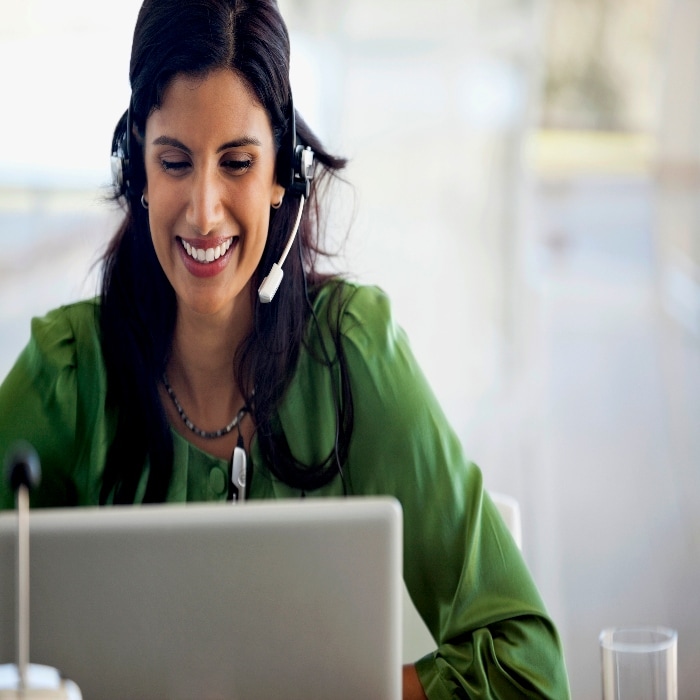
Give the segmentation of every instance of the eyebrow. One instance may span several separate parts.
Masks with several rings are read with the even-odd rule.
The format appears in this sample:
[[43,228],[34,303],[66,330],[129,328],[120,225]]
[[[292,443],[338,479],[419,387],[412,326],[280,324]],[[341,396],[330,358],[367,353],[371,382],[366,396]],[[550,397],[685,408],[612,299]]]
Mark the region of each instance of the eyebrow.
[[[250,136],[246,136],[224,143],[217,150],[217,154],[230,148],[235,148],[253,145],[259,147],[263,144],[257,139]],[[158,146],[171,146],[182,150],[189,155],[192,155],[192,150],[178,139],[164,135],[158,137],[153,141],[153,145]]]

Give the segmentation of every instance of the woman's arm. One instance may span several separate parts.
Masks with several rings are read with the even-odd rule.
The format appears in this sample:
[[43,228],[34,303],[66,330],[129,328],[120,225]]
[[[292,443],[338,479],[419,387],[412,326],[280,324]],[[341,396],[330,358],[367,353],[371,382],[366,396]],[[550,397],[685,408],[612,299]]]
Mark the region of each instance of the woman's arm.
[[[405,694],[422,692],[431,700],[458,698],[546,698],[564,700],[570,696],[560,640],[520,553],[499,513],[484,491],[480,469],[469,462],[412,355],[405,335],[393,322],[387,298],[380,290],[345,285],[340,296],[341,314],[324,289],[317,300],[317,314],[322,326],[326,318],[333,334],[334,320],[340,318],[343,349],[353,397],[354,423],[344,477],[349,492],[355,495],[392,495],[403,505],[404,578],[409,594],[437,644],[434,651],[403,670]],[[301,355],[295,377],[289,387],[279,415],[292,452],[308,464],[320,460],[332,450],[335,431],[333,395],[328,371],[316,358],[323,356],[313,340]],[[338,479],[313,494],[326,497],[343,493]]]
[[345,347],[353,389],[355,421],[348,471],[354,494],[391,494],[401,502],[404,514],[404,577],[409,593],[437,643],[436,651],[417,661],[414,669],[403,670],[407,689],[415,687],[415,671],[427,698],[569,698],[569,688],[560,640],[520,552],[490,498],[484,493],[481,471],[465,458],[459,439],[454,434],[416,362],[404,333],[394,324],[386,297],[378,290],[360,289],[349,303],[344,323]]
[[415,665],[404,665],[402,672],[403,677],[402,681],[403,695],[402,693],[403,700],[427,700],[424,690],[416,670]]

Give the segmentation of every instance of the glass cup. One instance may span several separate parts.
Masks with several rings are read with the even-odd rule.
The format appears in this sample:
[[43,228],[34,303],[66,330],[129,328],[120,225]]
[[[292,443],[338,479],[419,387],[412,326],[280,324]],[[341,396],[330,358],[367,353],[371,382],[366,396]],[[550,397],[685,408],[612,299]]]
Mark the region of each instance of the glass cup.
[[603,700],[677,700],[677,631],[662,627],[605,628],[600,635],[600,642],[602,661]]

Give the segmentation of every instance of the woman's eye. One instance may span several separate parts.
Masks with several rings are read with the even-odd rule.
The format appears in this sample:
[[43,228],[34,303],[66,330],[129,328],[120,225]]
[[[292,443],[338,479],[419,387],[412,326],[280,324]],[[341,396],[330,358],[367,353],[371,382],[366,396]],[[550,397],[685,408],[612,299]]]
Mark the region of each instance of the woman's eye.
[[167,172],[181,172],[188,168],[190,164],[188,161],[169,161],[164,159],[160,161],[162,168]]
[[252,164],[252,160],[248,159],[230,159],[223,162],[224,167],[234,172],[238,173],[242,173],[246,171],[250,168]]

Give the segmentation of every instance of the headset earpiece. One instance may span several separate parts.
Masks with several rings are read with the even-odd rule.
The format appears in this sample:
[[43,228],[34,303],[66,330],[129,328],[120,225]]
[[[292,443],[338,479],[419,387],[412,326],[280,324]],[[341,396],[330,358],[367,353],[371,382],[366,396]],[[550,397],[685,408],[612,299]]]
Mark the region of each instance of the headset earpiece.
[[291,192],[298,195],[303,195],[307,200],[309,196],[311,182],[314,174],[314,152],[309,146],[305,147],[301,145],[297,145],[294,150],[292,180],[290,187]]
[[283,140],[278,157],[278,182],[290,192],[298,196],[303,195],[307,200],[309,195],[311,182],[314,174],[314,153],[310,147],[305,147],[297,143],[296,115],[293,101],[290,97],[288,128]]
[[132,113],[132,103],[130,101],[126,116],[125,134],[113,144],[113,149],[111,157],[111,164],[113,183],[119,194],[120,195],[128,196],[130,191],[130,171],[131,141],[133,124]]

